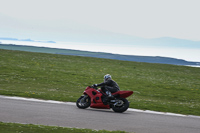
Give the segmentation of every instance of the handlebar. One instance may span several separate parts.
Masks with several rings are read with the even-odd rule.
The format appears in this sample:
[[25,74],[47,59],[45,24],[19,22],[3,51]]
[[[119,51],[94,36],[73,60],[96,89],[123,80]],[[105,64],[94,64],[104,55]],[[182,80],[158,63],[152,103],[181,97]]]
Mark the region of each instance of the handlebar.
[[89,87],[93,88],[97,90],[98,88],[92,85],[92,86]]

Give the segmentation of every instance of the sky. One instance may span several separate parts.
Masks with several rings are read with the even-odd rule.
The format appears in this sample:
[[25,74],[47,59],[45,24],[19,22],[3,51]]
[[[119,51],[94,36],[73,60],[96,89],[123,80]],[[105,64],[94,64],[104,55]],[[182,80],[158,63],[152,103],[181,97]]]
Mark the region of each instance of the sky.
[[[162,56],[183,59],[190,61],[200,61],[200,49],[196,49],[196,46],[200,44],[200,18],[199,16],[200,10],[199,6],[200,2],[199,0],[0,0],[0,37],[6,37],[22,39],[42,40],[51,41],[62,42],[62,48],[65,41],[65,48],[70,48],[82,50],[87,50],[99,52],[106,52],[123,54],[134,55],[157,56]],[[189,49],[187,48],[176,47],[176,49],[168,47],[158,48],[153,47],[149,48],[140,44],[140,45],[131,48],[124,45],[124,42],[138,43],[136,39],[140,38],[139,43],[144,42],[150,43],[155,38],[160,38],[165,36],[168,44],[170,42],[169,37],[193,41],[195,46]],[[103,39],[112,43],[121,42],[122,46],[113,45],[109,45],[113,48],[109,48],[101,42]],[[90,44],[86,46],[76,45],[72,43],[69,46],[68,42],[90,43],[96,41],[96,46]],[[101,44],[101,49],[98,44]]]
[[[200,41],[200,18],[199,16],[200,10],[199,6],[200,2],[199,0],[0,0],[0,36],[7,37],[34,38],[43,39],[54,38],[58,40],[64,38],[63,34],[68,35],[78,35],[85,34],[89,35],[98,34],[104,34],[119,33],[139,37],[148,38],[171,37],[196,41]],[[56,36],[60,36],[60,38],[56,38]]]

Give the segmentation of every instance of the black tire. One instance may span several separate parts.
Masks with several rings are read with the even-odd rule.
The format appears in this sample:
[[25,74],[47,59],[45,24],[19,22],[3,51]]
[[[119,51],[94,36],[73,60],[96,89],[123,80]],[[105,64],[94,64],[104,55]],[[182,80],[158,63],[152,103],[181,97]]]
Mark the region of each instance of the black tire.
[[90,97],[89,96],[85,98],[86,97],[82,96],[77,100],[76,105],[77,107],[81,109],[84,109],[89,107],[91,103]]
[[118,101],[119,99],[121,103],[118,104],[114,106],[113,104],[112,107],[112,108],[114,112],[118,112],[121,113],[125,111],[129,108],[129,103],[127,99],[123,98],[119,98]]

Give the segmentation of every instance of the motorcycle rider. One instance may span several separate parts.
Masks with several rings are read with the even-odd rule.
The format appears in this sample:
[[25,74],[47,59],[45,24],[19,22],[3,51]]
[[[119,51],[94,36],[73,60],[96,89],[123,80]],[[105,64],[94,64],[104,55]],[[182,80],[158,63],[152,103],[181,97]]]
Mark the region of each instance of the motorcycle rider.
[[113,80],[112,79],[111,75],[110,74],[106,74],[104,77],[104,82],[99,84],[95,84],[92,86],[96,87],[101,86],[101,90],[108,95],[108,98],[112,98],[113,97],[111,93],[116,93],[114,92],[120,91],[120,89],[117,83]]

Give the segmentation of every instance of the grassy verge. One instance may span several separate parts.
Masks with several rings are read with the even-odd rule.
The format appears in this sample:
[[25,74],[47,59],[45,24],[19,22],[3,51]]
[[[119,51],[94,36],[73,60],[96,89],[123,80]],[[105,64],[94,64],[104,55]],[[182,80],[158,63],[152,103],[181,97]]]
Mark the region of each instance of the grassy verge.
[[130,107],[139,109],[160,111],[194,115],[200,115],[200,68],[194,68],[190,67],[160,64],[156,64],[133,62],[85,57],[38,53],[4,50],[0,49],[0,95],[4,95],[28,97],[54,100],[75,102],[82,93],[86,86],[98,83],[103,82],[103,76],[108,73],[112,75],[113,79],[117,82],[122,90],[133,90],[135,93],[127,99],[131,102]]
[[27,124],[10,123],[4,123],[0,122],[0,132],[5,133],[125,133],[125,131],[114,131],[98,130],[85,129],[69,128],[64,127],[50,126],[39,125]]

